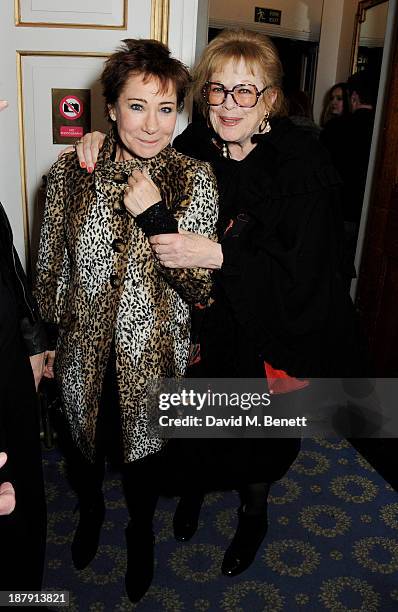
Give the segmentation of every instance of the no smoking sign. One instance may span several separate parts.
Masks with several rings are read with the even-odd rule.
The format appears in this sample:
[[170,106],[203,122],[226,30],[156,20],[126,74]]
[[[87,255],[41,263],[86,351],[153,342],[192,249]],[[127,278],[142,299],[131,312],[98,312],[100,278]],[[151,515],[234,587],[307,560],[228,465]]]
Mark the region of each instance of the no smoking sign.
[[59,110],[62,117],[69,120],[75,120],[81,117],[83,113],[83,103],[80,99],[73,95],[69,95],[62,98],[59,106]]

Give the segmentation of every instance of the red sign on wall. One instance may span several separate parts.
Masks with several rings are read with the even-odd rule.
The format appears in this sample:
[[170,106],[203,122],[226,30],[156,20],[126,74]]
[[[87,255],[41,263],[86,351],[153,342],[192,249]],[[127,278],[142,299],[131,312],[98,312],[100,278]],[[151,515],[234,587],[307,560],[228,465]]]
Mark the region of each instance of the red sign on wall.
[[60,126],[60,136],[66,138],[79,138],[83,136],[84,134],[83,127],[79,126]]
[[82,101],[78,97],[73,95],[63,97],[61,101],[59,106],[59,110],[62,117],[69,120],[74,120],[80,118],[82,115],[84,106]]
[[91,93],[89,89],[52,89],[52,120],[53,144],[69,144],[91,130],[91,104],[90,95]]

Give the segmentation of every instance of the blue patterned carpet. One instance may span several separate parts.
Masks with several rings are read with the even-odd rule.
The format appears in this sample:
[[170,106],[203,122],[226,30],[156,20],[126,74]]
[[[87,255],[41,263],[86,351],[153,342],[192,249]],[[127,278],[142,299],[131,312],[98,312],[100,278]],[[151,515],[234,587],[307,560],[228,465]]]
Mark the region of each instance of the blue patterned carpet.
[[225,578],[219,570],[224,551],[234,532],[238,499],[235,493],[215,493],[207,496],[197,534],[189,543],[176,543],[172,533],[172,517],[177,500],[162,498],[159,503],[155,524],[157,561],[153,585],[143,600],[135,606],[129,602],[124,591],[125,552],[124,547],[124,532],[127,516],[117,474],[108,473],[105,488],[107,512],[97,557],[86,570],[79,572],[73,568],[70,558],[70,545],[77,516],[73,512],[76,501],[65,479],[65,466],[57,451],[47,451],[44,456],[49,513],[47,564],[44,589],[65,589],[71,592],[70,610],[89,612],[138,610],[143,611],[235,612],[286,611],[361,611],[366,612],[398,610],[398,496],[392,489],[346,441],[305,440],[300,455],[286,477],[272,488],[269,513],[270,525],[266,539],[253,566],[238,578]]

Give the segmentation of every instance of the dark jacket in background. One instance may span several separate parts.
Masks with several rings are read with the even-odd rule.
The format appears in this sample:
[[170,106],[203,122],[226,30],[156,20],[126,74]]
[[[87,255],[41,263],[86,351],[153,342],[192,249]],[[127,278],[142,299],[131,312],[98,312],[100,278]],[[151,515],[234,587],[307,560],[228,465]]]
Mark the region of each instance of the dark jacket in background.
[[320,136],[321,141],[330,153],[334,165],[338,171],[343,181],[343,189],[342,193],[344,221],[353,222],[359,227],[366,181],[374,122],[374,111],[369,109],[359,109],[349,115],[333,119],[326,124]]
[[21,265],[18,255],[14,247],[11,227],[2,204],[0,202],[0,253],[1,263],[0,306],[1,310],[0,327],[0,347],[6,346],[7,339],[12,337],[18,327],[23,338],[27,355],[34,355],[47,350],[47,339],[44,327],[41,321],[36,303],[28,286],[26,276]]
[[40,590],[41,586],[45,551],[46,515],[41,457],[38,405],[29,355],[37,354],[47,349],[47,342],[34,300],[28,288],[27,281],[13,244],[11,228],[4,210],[0,203],[0,450],[7,452],[8,461],[0,471],[0,482],[11,481],[16,491],[16,507],[12,515],[0,517],[0,547],[2,559],[0,574],[0,590],[13,591]]

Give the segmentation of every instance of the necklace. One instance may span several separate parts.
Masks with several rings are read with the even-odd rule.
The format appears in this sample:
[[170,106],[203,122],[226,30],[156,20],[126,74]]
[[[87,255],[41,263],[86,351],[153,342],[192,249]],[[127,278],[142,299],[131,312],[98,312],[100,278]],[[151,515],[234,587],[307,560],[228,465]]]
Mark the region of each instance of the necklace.
[[226,142],[218,140],[216,137],[212,138],[212,142],[217,148],[220,152],[221,156],[226,159],[230,159],[230,154],[228,146]]

